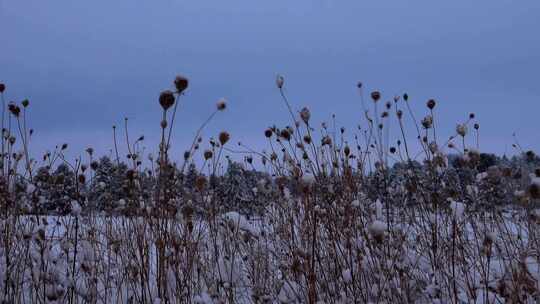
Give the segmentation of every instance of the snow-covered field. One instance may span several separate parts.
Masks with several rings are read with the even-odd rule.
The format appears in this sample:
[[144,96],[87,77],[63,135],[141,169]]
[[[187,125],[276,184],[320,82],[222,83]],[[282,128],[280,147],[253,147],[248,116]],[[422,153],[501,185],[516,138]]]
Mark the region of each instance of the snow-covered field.
[[[0,286],[3,298],[20,303],[177,303],[305,303],[314,295],[319,303],[405,303],[537,303],[540,289],[540,272],[537,224],[523,210],[516,210],[499,213],[468,214],[461,203],[453,202],[448,210],[437,214],[405,209],[394,211],[390,225],[382,203],[354,200],[339,208],[315,210],[316,214],[307,214],[300,199],[290,198],[285,202],[294,208],[286,210],[276,203],[268,210],[268,216],[251,220],[233,211],[212,218],[200,219],[180,210],[176,218],[77,216],[35,216],[11,217],[2,222],[2,235],[12,243],[0,245]],[[341,208],[349,213],[336,216]]]

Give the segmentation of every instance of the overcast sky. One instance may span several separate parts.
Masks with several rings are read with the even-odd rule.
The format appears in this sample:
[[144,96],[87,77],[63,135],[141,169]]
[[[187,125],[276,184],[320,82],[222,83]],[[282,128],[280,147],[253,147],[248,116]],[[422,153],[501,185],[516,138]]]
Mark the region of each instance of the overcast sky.
[[436,98],[440,132],[445,139],[470,112],[475,112],[481,126],[480,144],[482,150],[512,154],[512,133],[516,131],[523,147],[540,150],[539,116],[540,112],[540,0],[502,1],[497,0],[409,1],[324,0],[224,1],[195,0],[122,1],[0,0],[0,81],[7,84],[7,101],[30,99],[30,125],[36,130],[32,147],[36,153],[67,141],[74,156],[90,145],[105,154],[112,146],[111,127],[129,117],[133,138],[145,133],[150,150],[154,147],[159,130],[160,110],[157,100],[160,91],[170,87],[176,73],[188,76],[191,84],[182,101],[174,136],[175,150],[179,155],[191,140],[194,132],[213,110],[218,99],[224,96],[229,102],[229,108],[212,122],[204,135],[209,136],[228,129],[235,143],[240,140],[258,149],[264,146],[263,130],[271,124],[288,124],[288,115],[275,86],[275,76],[279,73],[285,76],[288,96],[296,110],[309,105],[315,122],[328,121],[334,113],[338,124],[353,130],[362,119],[356,83],[362,80],[367,92],[380,89],[384,99],[407,92],[419,116],[425,114],[425,103],[428,98]]

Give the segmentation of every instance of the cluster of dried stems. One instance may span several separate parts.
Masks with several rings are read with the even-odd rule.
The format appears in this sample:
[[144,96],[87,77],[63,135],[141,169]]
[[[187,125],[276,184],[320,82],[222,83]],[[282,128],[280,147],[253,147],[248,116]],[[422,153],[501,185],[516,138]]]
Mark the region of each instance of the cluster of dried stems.
[[[540,170],[531,170],[530,163],[538,158],[531,152],[524,153],[522,166],[495,165],[481,171],[478,141],[479,124],[473,124],[474,113],[456,127],[455,135],[444,141],[437,136],[436,100],[427,101],[427,115],[419,120],[414,116],[407,93],[383,104],[381,93],[375,91],[370,94],[370,106],[364,99],[362,84],[358,84],[361,99],[363,128],[359,128],[353,144],[348,141],[344,128],[336,129],[335,123],[314,128],[308,107],[295,113],[285,94],[283,77],[278,76],[276,85],[291,116],[291,125],[282,128],[272,127],[264,131],[270,151],[257,152],[242,144],[242,152],[226,147],[231,135],[224,131],[209,140],[209,148],[203,151],[202,129],[226,106],[224,99],[218,102],[216,109],[198,130],[180,166],[171,161],[170,144],[177,107],[189,82],[180,75],[174,80],[174,90],[163,91],[158,99],[163,111],[158,159],[151,158],[151,169],[143,167],[142,136],[133,143],[129,138],[127,118],[124,125],[127,150],[126,193],[122,203],[132,207],[133,213],[120,215],[97,213],[86,207],[92,204],[86,190],[98,168],[89,147],[87,159],[78,158],[72,163],[65,156],[66,144],[44,155],[42,164],[51,170],[60,163],[70,168],[76,178],[70,181],[69,214],[52,216],[34,212],[44,200],[34,170],[39,164],[28,150],[33,130],[27,128],[28,102],[4,104],[4,84],[0,85],[2,101],[2,144],[0,186],[0,299],[5,303],[535,303],[540,300],[540,209],[536,209],[540,193]],[[246,160],[250,165],[256,155],[273,179],[261,182],[253,191],[261,193],[265,200],[264,212],[257,216],[224,211],[217,187],[220,164],[224,153],[247,153]],[[187,165],[192,164],[196,154],[202,155],[203,163],[192,190],[179,190]],[[112,127],[116,162],[120,166],[116,128]],[[396,124],[398,137],[394,142],[390,137],[390,124]],[[454,167],[448,164],[449,150],[458,154]],[[468,146],[469,128],[474,130],[473,145]],[[415,140],[407,136],[407,125],[412,126]],[[391,166],[396,164],[403,168],[397,173]],[[494,201],[513,202],[500,205]]]

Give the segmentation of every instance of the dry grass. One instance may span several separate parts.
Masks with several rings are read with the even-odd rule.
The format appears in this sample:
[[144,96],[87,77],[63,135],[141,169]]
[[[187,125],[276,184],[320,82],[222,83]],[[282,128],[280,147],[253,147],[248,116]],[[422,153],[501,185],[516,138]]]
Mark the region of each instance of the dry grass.
[[[139,145],[143,138],[130,143],[127,119],[124,128],[129,157],[124,164],[116,152],[115,167],[122,181],[121,212],[97,212],[92,207],[92,188],[106,187],[95,180],[100,166],[93,158],[93,150],[87,150],[87,158],[69,162],[64,156],[66,144],[45,155],[43,162],[51,172],[60,164],[72,173],[72,178],[54,178],[54,184],[70,195],[57,197],[68,204],[67,214],[55,216],[40,214],[45,183],[37,173],[38,162],[30,157],[28,149],[32,131],[26,128],[28,104],[2,106],[10,112],[2,116],[2,161],[0,181],[1,238],[0,251],[0,299],[7,303],[531,303],[540,302],[540,209],[536,209],[540,184],[540,172],[533,167],[536,156],[528,151],[517,166],[495,165],[482,172],[478,141],[479,124],[474,124],[474,113],[456,126],[456,134],[444,141],[437,137],[436,100],[427,101],[427,115],[419,120],[415,117],[406,94],[383,104],[380,92],[372,92],[370,105],[364,99],[362,83],[358,85],[364,110],[363,125],[350,145],[344,128],[336,129],[335,123],[314,129],[308,107],[295,113],[285,94],[283,77],[279,76],[276,83],[291,118],[291,126],[270,128],[264,132],[269,144],[269,151],[256,152],[242,145],[243,152],[227,147],[231,135],[221,132],[202,153],[201,132],[216,114],[227,107],[224,100],[219,101],[215,110],[199,129],[180,166],[173,164],[169,155],[176,107],[188,83],[186,77],[175,78],[175,91],[162,92],[159,102],[163,110],[159,152],[150,169],[142,166],[143,152]],[[247,153],[246,162],[251,165],[255,156],[261,159],[264,170],[273,176],[270,180],[261,179],[253,191],[264,209],[260,214],[243,214],[225,209],[218,174],[225,153]],[[198,152],[205,160],[191,189],[182,187],[185,172]],[[405,123],[413,124],[418,140],[410,142]],[[391,140],[389,130],[392,123],[399,131],[400,137]],[[449,151],[459,154],[454,166],[448,166]],[[475,144],[466,146],[466,137],[472,137]],[[118,136],[114,127],[115,151]],[[400,170],[390,168],[399,162]]]

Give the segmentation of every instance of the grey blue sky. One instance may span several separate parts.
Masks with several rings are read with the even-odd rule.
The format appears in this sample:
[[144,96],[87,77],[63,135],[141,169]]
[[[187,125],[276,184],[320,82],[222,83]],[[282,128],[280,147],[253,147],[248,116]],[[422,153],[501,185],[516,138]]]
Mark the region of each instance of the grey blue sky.
[[175,74],[180,73],[190,78],[191,84],[183,99],[175,130],[175,149],[179,154],[191,139],[194,131],[212,111],[218,98],[225,97],[229,102],[229,108],[212,122],[204,135],[208,136],[227,129],[236,143],[239,139],[259,149],[264,146],[263,129],[269,125],[288,123],[288,114],[275,87],[276,73],[285,75],[288,96],[296,110],[309,105],[317,122],[328,120],[335,112],[338,124],[352,129],[360,122],[361,112],[356,83],[362,80],[367,90],[379,89],[386,100],[397,94],[408,93],[419,116],[424,114],[426,99],[438,99],[437,115],[440,120],[440,132],[445,138],[454,130],[456,122],[466,119],[469,112],[475,112],[481,125],[481,149],[500,153],[511,153],[512,133],[516,131],[524,148],[540,149],[539,121],[540,107],[540,0],[371,1],[287,0],[259,1],[236,0],[220,1],[194,0],[124,1],[0,0],[0,81],[7,83],[7,100],[31,99],[31,126],[37,131],[31,148],[40,151],[68,141],[74,154],[91,145],[103,153],[112,147],[111,125],[123,123],[123,117],[130,117],[132,138],[145,133],[149,147],[154,145],[159,131],[160,109],[156,100],[160,90],[170,87]]

